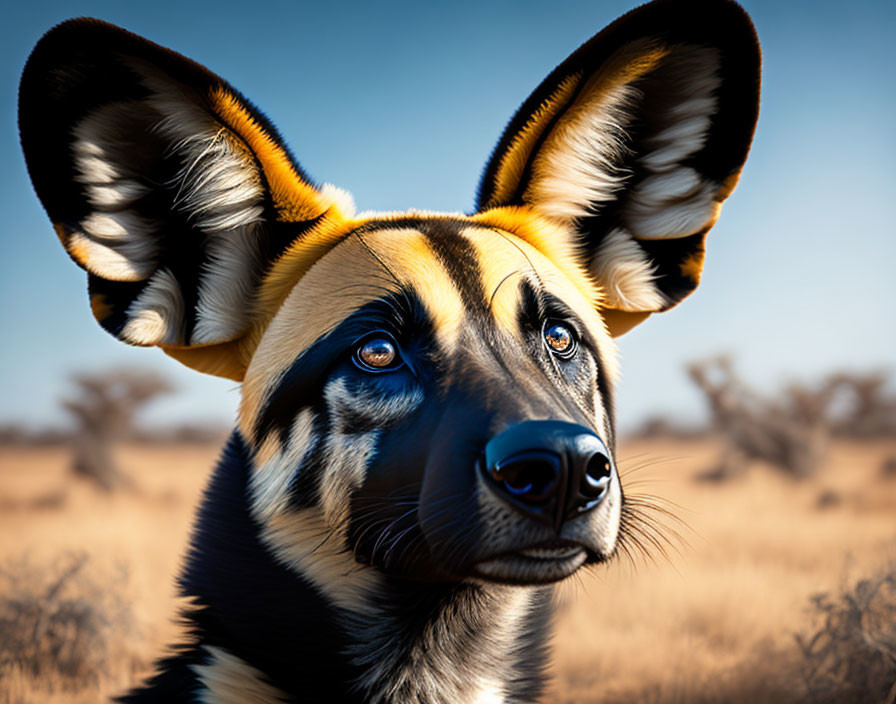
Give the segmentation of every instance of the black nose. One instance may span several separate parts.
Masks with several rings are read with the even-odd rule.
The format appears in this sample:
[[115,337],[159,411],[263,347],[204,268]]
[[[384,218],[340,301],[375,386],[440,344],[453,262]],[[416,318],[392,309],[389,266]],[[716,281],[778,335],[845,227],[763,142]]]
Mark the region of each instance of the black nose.
[[586,427],[561,421],[526,421],[510,427],[496,436],[486,445],[481,467],[488,486],[500,497],[522,513],[559,531],[563,522],[594,508],[600,503],[608,491],[613,469],[612,459],[605,445],[595,433]]

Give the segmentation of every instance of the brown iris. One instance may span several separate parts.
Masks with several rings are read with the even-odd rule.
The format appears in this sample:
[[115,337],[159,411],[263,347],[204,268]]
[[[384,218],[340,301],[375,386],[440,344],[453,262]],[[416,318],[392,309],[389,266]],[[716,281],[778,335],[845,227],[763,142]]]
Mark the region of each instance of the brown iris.
[[364,365],[372,369],[379,370],[386,369],[395,365],[396,360],[398,356],[395,346],[390,340],[377,337],[366,342],[358,349],[357,356],[359,361]]
[[544,330],[544,340],[551,351],[562,357],[568,357],[574,352],[575,346],[575,339],[570,329],[563,325],[555,323],[549,323]]

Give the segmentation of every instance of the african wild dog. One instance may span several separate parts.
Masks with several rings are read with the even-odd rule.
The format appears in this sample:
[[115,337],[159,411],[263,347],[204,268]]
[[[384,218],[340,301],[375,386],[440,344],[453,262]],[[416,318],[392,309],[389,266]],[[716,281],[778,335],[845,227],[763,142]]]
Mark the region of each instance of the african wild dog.
[[330,185],[317,187],[287,152],[273,126],[233,88],[203,67],[123,30],[89,18],[65,22],[43,37],[25,67],[20,94],[20,136],[33,183],[69,255],[88,272],[91,310],[103,327],[130,345],[156,346],[189,367],[243,382],[238,424],[206,491],[181,582],[192,637],[161,663],[159,675],[125,701],[279,702],[284,701],[460,702],[531,702],[543,688],[552,583],[613,555],[625,507],[614,461],[612,390],[616,367],[613,338],[654,313],[670,309],[697,286],[703,262],[704,238],[734,186],[749,148],[758,108],[759,50],[751,23],[739,6],[727,0],[657,1],[623,16],[576,51],[537,88],[511,120],[484,171],[474,214],[353,214],[349,196]]

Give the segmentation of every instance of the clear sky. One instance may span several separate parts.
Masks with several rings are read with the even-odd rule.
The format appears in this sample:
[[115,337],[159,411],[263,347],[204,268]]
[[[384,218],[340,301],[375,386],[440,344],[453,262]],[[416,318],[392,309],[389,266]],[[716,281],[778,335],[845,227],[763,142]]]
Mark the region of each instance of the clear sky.
[[[231,421],[239,396],[234,383],[190,372],[156,350],[128,348],[102,331],[89,313],[84,275],[64,254],[29,183],[16,137],[15,104],[18,78],[29,51],[42,33],[63,19],[84,14],[116,23],[196,59],[227,79],[269,115],[311,176],[349,189],[361,210],[426,209],[469,212],[481,169],[506,121],[535,86],[577,46],[635,3],[618,0],[519,2],[171,2],[133,3],[116,0],[34,0],[6,5],[0,35],[0,212],[6,220],[0,259],[0,422],[61,423],[58,401],[71,371],[134,363],[164,370],[181,388],[181,394],[156,404],[150,419],[161,424],[193,419]],[[623,428],[656,411],[698,417],[702,403],[681,372],[684,361],[719,351],[733,352],[745,375],[767,389],[789,377],[810,378],[837,366],[863,369],[896,365],[896,2],[854,2],[753,0],[743,3],[756,24],[764,52],[763,103],[753,149],[742,179],[710,235],[703,284],[679,309],[651,319],[621,339],[624,376],[617,399]]]

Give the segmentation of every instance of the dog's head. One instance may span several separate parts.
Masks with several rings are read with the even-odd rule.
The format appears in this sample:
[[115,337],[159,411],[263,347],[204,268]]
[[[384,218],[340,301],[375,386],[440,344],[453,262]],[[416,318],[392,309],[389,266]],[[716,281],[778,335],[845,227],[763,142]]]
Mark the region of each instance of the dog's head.
[[521,583],[552,582],[613,554],[623,497],[614,462],[612,390],[616,367],[613,338],[656,312],[669,310],[698,285],[705,237],[734,186],[747,153],[757,115],[759,54],[751,23],[736,4],[720,0],[688,3],[656,2],[626,15],[577,50],[540,85],[513,117],[485,168],[474,215],[421,213],[354,215],[348,196],[331,186],[317,187],[295,162],[268,121],[222,79],[183,57],[95,19],[66,22],[43,37],[25,68],[20,95],[20,129],[30,175],[66,250],[88,273],[91,308],[101,325],[126,343],[160,347],[187,366],[244,382],[238,429],[252,456],[248,498],[265,542],[275,554],[319,584],[341,582],[346,594],[385,573],[436,580],[486,579]]

